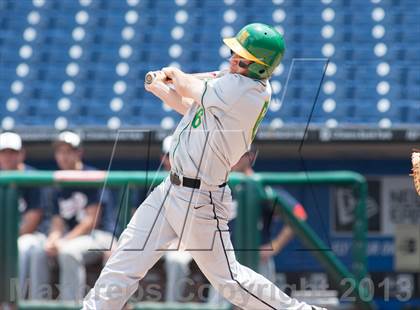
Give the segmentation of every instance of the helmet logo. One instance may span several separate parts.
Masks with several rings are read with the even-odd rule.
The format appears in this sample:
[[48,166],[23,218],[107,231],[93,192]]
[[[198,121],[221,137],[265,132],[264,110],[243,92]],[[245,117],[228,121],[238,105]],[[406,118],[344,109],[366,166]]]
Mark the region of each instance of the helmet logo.
[[250,35],[248,31],[246,30],[244,30],[239,36],[238,41],[242,44],[244,44],[245,41],[249,36]]

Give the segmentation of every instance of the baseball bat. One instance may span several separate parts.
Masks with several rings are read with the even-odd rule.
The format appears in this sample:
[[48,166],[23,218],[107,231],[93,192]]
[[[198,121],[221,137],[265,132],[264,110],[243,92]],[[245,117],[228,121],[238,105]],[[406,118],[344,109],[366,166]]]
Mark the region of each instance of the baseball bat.
[[[222,75],[222,73],[226,73],[223,71],[212,71],[210,72],[196,73],[192,73],[193,76],[199,79],[209,79],[218,77]],[[147,72],[145,76],[145,82],[146,84],[150,84],[153,83],[157,76],[155,72],[151,71],[149,72]]]

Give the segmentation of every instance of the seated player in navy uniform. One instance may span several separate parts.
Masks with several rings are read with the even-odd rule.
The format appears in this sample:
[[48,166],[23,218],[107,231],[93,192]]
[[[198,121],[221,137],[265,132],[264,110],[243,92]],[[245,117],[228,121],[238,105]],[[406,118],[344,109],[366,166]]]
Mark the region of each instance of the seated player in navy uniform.
[[[28,284],[27,280],[30,273],[30,259],[33,247],[46,240],[45,231],[41,226],[42,219],[44,214],[41,202],[41,190],[36,187],[32,187],[20,186],[18,194],[18,207],[20,215],[18,247],[19,292],[22,299],[28,294]],[[25,157],[25,151],[23,147],[21,138],[17,133],[11,132],[5,132],[0,135],[0,170],[21,171],[27,171],[34,170],[34,168],[24,163]]]
[[[42,298],[48,298],[51,293],[48,289],[50,281],[49,276],[49,262],[56,257],[59,267],[59,298],[63,300],[79,300],[85,294],[86,286],[86,269],[85,265],[103,259],[103,249],[110,249],[113,236],[111,232],[113,223],[107,222],[108,226],[101,220],[110,207],[111,201],[110,192],[106,190],[103,193],[101,188],[82,186],[64,186],[51,189],[50,197],[52,213],[51,225],[47,239],[43,245],[37,251],[31,260],[38,266],[36,274],[32,278],[32,285],[38,289],[32,297],[37,299]],[[65,131],[60,134],[54,144],[54,153],[57,164],[60,170],[86,171],[95,169],[82,163],[81,139],[75,132]]]

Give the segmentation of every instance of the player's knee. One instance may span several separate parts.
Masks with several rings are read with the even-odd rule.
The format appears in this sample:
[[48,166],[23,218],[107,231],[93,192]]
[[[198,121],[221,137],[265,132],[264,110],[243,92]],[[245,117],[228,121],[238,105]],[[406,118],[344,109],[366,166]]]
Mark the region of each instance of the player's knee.
[[18,249],[22,251],[25,251],[35,246],[35,239],[33,235],[31,234],[26,234],[21,236],[18,239]]
[[58,259],[60,266],[70,266],[79,265],[83,262],[82,261],[81,257],[75,253],[72,252],[67,249],[63,248],[64,249],[60,249],[60,251],[58,255]]

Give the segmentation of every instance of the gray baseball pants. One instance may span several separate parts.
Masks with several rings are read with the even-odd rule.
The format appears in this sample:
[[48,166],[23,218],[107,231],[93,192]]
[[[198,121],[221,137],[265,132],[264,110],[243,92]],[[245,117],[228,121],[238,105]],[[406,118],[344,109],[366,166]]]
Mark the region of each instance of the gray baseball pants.
[[204,274],[221,295],[234,304],[244,309],[277,309],[312,310],[311,306],[291,298],[280,290],[271,282],[259,274],[237,262],[230,239],[227,225],[230,205],[232,200],[229,187],[218,188],[213,191],[194,189],[173,185],[166,178],[148,197],[136,211],[127,227],[121,235],[117,249],[110,257],[94,287],[86,297],[83,303],[83,309],[121,309],[129,298],[137,290],[138,282],[166,251],[171,246],[175,243],[190,253]]

